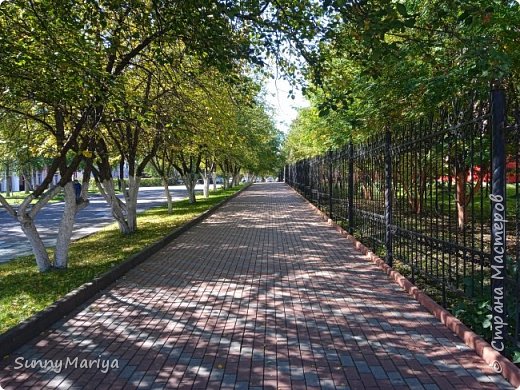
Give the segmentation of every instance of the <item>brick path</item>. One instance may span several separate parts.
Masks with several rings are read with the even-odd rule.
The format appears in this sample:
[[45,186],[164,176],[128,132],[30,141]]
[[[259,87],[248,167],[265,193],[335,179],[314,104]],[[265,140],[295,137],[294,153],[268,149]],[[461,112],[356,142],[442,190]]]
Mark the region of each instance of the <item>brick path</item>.
[[[307,388],[338,389],[504,389],[513,388],[434,318],[353,248],[349,242],[321,220],[304,201],[285,185],[272,183],[253,186],[200,225],[195,227],[131,272],[88,305],[12,355],[0,365],[0,384],[4,389],[25,388],[74,388],[81,389],[156,388],[300,389]],[[52,370],[26,367],[32,363],[63,362]]]

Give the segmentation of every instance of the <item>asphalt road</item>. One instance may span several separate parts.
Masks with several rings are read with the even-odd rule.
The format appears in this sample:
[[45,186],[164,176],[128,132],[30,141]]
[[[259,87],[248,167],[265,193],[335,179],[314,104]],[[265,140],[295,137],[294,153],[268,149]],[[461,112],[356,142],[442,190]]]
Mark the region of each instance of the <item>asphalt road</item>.
[[[18,256],[32,253],[30,245],[19,225],[4,209],[0,208],[0,263],[7,262]],[[104,199],[99,195],[88,198],[91,203],[77,214],[73,234],[73,240],[86,236],[114,222],[110,209]],[[56,238],[61,216],[63,211],[63,202],[47,204],[40,212],[36,219],[36,225],[46,247],[55,246]],[[167,203],[163,187],[145,187],[140,189],[138,203],[138,212]],[[187,197],[187,192],[184,185],[170,186],[170,191],[174,200],[179,200]],[[202,190],[202,185],[198,185],[196,190]]]

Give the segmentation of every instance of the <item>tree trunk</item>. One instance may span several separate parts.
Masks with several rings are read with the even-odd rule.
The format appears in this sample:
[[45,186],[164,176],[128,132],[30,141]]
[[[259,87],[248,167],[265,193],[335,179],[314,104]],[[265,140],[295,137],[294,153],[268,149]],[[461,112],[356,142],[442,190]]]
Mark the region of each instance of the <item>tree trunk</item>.
[[240,174],[238,174],[233,177],[233,186],[238,186],[240,183]]
[[466,204],[467,206],[466,197],[466,183],[467,171],[463,170],[463,171],[456,173],[456,195],[457,215],[458,227],[460,230],[464,230],[466,219]]
[[27,196],[32,190],[33,190],[31,180],[31,173],[26,170],[24,170],[22,174],[24,181],[24,191]]
[[43,242],[35,226],[33,219],[26,214],[18,217],[22,230],[28,239],[30,243],[33,252],[35,256],[36,263],[39,271],[41,272],[45,272],[51,269],[51,263]]
[[35,190],[38,184],[36,182],[37,180],[36,175],[36,171],[35,173],[32,167],[31,170],[31,187],[33,191]]
[[196,175],[193,174],[183,175],[183,179],[188,192],[189,203],[192,204],[196,203],[195,191],[196,179]]
[[121,191],[123,190],[124,174],[124,164],[125,162],[124,158],[121,158],[119,164],[119,169],[118,186],[118,190]]
[[162,177],[162,182],[164,189],[165,195],[167,200],[168,212],[170,215],[173,211],[173,205],[171,193],[170,194],[168,183],[168,178],[166,177]]
[[229,181],[230,175],[229,177],[227,173],[224,173],[223,176],[223,187],[224,189],[228,189],[230,185]]
[[203,178],[203,194],[204,198],[209,198],[209,182],[210,174],[202,174]]
[[213,182],[213,191],[216,191],[217,189],[217,185],[216,181],[217,177],[217,173],[216,172],[212,172],[211,175]]
[[[111,209],[112,215],[117,222],[119,227],[120,232],[123,234],[127,234],[131,233],[129,225],[126,218],[126,214],[127,212],[125,203],[120,200],[116,195],[114,186],[113,179],[106,179],[101,182],[96,182],[99,190],[109,205]],[[125,187],[122,191],[126,191]]]
[[5,187],[6,196],[9,197],[11,196],[12,183],[11,178],[10,165],[8,164],[6,164],[6,189]]
[[60,224],[56,244],[54,267],[62,269],[67,268],[69,248],[71,240],[75,217],[77,210],[77,204],[75,190],[72,182],[68,182],[64,187],[64,197],[65,199],[64,210]]
[[129,184],[128,193],[126,198],[127,210],[127,219],[130,233],[136,232],[137,228],[137,204],[139,187],[141,178],[138,176],[129,176]]
[[35,204],[31,205],[31,201],[35,199],[32,193],[19,205],[18,209],[13,208],[0,193],[0,202],[7,212],[10,215],[19,222],[22,230],[28,239],[35,257],[37,266],[40,272],[44,272],[48,270],[52,267],[51,263],[43,242],[38,232],[34,223],[34,220],[39,211],[47,204],[50,199],[60,192],[61,187],[56,186],[56,187],[49,189]]
[[90,171],[84,177],[83,183],[80,194],[78,199],[74,186],[72,182],[67,183],[64,187],[65,202],[63,215],[58,232],[55,254],[54,266],[60,269],[64,269],[68,267],[68,256],[76,214],[89,204],[88,197],[88,191],[90,176]]

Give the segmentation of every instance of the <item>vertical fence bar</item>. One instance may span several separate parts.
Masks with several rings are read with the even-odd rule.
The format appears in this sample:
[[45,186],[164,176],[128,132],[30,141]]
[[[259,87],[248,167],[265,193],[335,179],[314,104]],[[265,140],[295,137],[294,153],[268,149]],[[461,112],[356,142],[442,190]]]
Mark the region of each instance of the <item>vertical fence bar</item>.
[[[515,291],[516,309],[514,336],[514,343],[518,345],[520,342],[520,180],[519,182],[520,174],[520,157],[518,151],[520,144],[518,129],[515,129],[515,134],[514,138],[515,142],[515,200],[515,246],[516,268],[516,276],[515,280],[516,288],[512,289]],[[518,124],[520,124],[519,120]]]
[[350,142],[348,148],[348,180],[347,191],[348,200],[347,204],[348,210],[347,209],[348,226],[348,230],[350,234],[354,234],[354,172],[354,149],[353,144],[354,143]]
[[392,267],[393,262],[392,217],[393,196],[392,185],[392,164],[391,141],[391,133],[387,129],[385,137],[385,238],[386,256],[385,263]]
[[334,219],[333,216],[333,154],[332,150],[330,151],[329,152],[329,157],[328,161],[329,165],[328,185],[329,205],[329,217],[332,221]]
[[491,93],[492,115],[492,192],[490,196],[491,204],[491,228],[492,242],[491,253],[492,325],[492,347],[501,353],[505,347],[505,338],[507,333],[505,281],[506,275],[506,225],[505,221],[506,211],[506,200],[505,185],[506,163],[504,130],[505,122],[505,93],[499,86],[495,86]]

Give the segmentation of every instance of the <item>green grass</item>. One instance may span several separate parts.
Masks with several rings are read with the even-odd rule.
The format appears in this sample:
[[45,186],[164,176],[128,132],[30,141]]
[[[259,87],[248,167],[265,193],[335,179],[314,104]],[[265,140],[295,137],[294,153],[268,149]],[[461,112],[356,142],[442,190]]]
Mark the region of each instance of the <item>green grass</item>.
[[[442,210],[445,215],[451,214],[456,214],[455,185],[451,185],[451,193],[447,192],[448,187],[445,183],[443,189],[437,190],[437,199],[435,199],[435,189],[431,195],[429,187],[425,193],[425,199],[424,203],[425,209],[430,209],[435,205],[435,201],[437,201],[437,209],[438,211]],[[480,190],[476,191],[471,201],[466,207],[469,219],[474,213],[475,218],[480,218],[481,214],[485,220],[489,218],[491,211],[491,203],[488,196],[488,192],[491,188],[481,188]],[[515,184],[506,184],[506,197],[508,205],[507,210],[508,217],[513,218],[516,214],[516,201],[517,197]],[[467,196],[469,196],[471,192],[468,188],[467,192]],[[432,199],[429,198],[433,195]]]
[[[191,205],[185,200],[174,203],[174,213],[168,214],[166,206],[148,210],[138,216],[138,230],[133,234],[126,236],[120,234],[115,223],[96,233],[72,243],[69,258],[69,269],[44,273],[38,273],[33,256],[22,256],[8,263],[0,265],[0,334],[39,311],[44,309],[69,292],[107,271],[130,256],[164,237],[175,228],[188,221],[235,193],[239,188],[220,190],[210,194],[208,200],[198,196],[196,204]],[[53,250],[49,249],[51,255]]]
[[[8,196],[2,194],[7,201],[7,203],[11,205],[16,206],[22,203],[24,199],[28,196],[25,192],[22,191],[18,192],[13,192]],[[54,203],[59,202],[64,200],[64,194],[61,192],[51,199],[48,203]],[[89,195],[99,195],[100,193],[96,187],[89,187],[89,192],[88,190]],[[37,202],[37,198],[30,203],[34,204]],[[123,193],[116,189],[116,194]],[[4,206],[0,205],[0,209]]]
[[[8,197],[4,194],[2,194],[6,200],[8,204],[13,205],[11,206],[16,206],[22,203],[25,198],[29,195],[22,191],[19,192],[12,192]],[[62,194],[58,194],[58,195],[49,201],[49,203],[53,203],[58,202],[63,200],[63,196]],[[34,200],[30,203],[34,204],[38,200]],[[1,206],[0,206],[1,209],[3,207]]]

